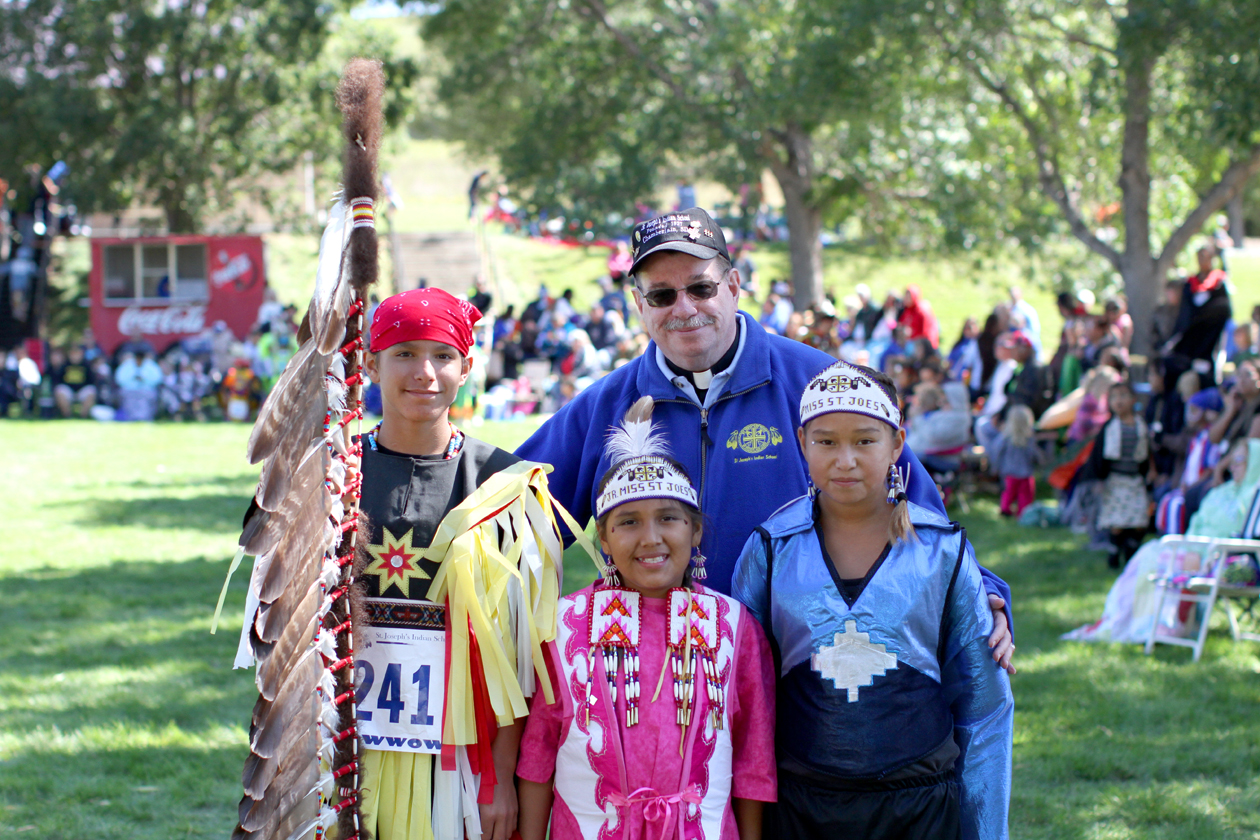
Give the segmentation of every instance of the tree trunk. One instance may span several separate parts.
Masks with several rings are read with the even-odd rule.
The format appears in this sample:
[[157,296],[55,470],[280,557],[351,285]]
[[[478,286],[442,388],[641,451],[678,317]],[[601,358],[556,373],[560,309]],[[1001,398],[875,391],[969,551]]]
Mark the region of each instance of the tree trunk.
[[196,233],[196,222],[192,215],[188,212],[181,196],[163,201],[163,208],[169,234],[186,233]]
[[809,201],[813,178],[812,138],[796,125],[790,125],[785,131],[773,133],[782,148],[782,155],[775,149],[768,153],[769,164],[784,196],[789,233],[789,243],[794,304],[799,311],[821,302],[823,297],[822,249],[820,239],[822,220],[821,210]]
[[1150,238],[1150,184],[1149,161],[1150,82],[1154,64],[1153,57],[1135,59],[1126,70],[1124,103],[1125,123],[1121,159],[1120,185],[1122,192],[1125,239],[1120,261],[1120,270],[1124,283],[1129,313],[1135,325],[1131,350],[1140,354],[1149,354],[1151,329],[1154,310],[1160,298],[1155,258],[1152,253]]

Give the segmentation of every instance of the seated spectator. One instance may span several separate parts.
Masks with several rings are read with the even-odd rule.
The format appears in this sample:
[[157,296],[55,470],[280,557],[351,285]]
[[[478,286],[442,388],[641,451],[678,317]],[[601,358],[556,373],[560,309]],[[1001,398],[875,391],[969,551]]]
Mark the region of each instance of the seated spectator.
[[622,281],[629,275],[629,271],[633,264],[633,257],[628,243],[623,240],[617,240],[607,260],[608,277],[614,282]]
[[81,416],[87,417],[97,398],[96,377],[91,365],[87,360],[82,346],[76,344],[71,346],[66,355],[54,350],[52,371],[53,393],[57,407],[62,417],[72,417],[76,405],[81,408]]
[[786,335],[789,327],[789,322],[794,311],[790,301],[785,301],[781,290],[786,290],[786,283],[776,282],[762,304],[762,310],[758,321],[767,331],[780,335]]
[[[1223,409],[1216,420],[1209,428],[1209,439],[1212,444],[1231,448],[1239,440],[1260,438],[1260,380],[1253,362],[1244,362],[1237,368],[1234,380],[1223,387]],[[1198,510],[1207,492],[1224,481],[1223,468],[1219,463],[1213,474],[1186,488],[1185,493],[1186,517],[1193,517]]]
[[613,319],[607,317],[607,310],[600,302],[593,304],[589,312],[588,322],[585,328],[590,340],[591,345],[597,350],[602,351],[615,348],[621,337],[616,331]]
[[576,315],[576,310],[572,302],[574,292],[572,288],[566,288],[560,297],[554,301],[551,310],[553,314],[553,323],[555,315],[559,315],[565,323],[571,323]]
[[264,393],[269,393],[280,377],[286,366],[297,350],[296,343],[286,324],[282,321],[272,322],[272,328],[259,338],[257,349],[257,362],[255,366],[261,379]]
[[84,329],[78,344],[83,351],[85,360],[90,363],[94,363],[99,358],[104,357],[104,352],[95,338],[92,328],[89,326]]
[[908,357],[901,356],[892,358],[889,362],[888,375],[892,378],[897,390],[897,394],[903,405],[910,403],[913,399],[913,392],[919,381],[918,370]]
[[568,357],[571,351],[570,340],[571,333],[575,328],[560,308],[550,314],[548,328],[540,334],[537,341],[538,352],[542,357],[552,360],[553,370],[557,370],[561,362]]
[[144,337],[142,331],[137,327],[131,331],[127,341],[123,342],[114,352],[114,357],[120,364],[125,354],[130,354],[137,360],[142,359],[147,355],[156,355],[156,351],[152,344]]
[[11,414],[14,404],[24,411],[32,410],[36,390],[41,384],[43,378],[38,365],[29,355],[24,344],[19,344],[5,358],[4,370],[0,380],[0,401],[5,415]]
[[1260,379],[1254,362],[1247,361],[1237,366],[1233,383],[1226,383],[1223,397],[1224,409],[1211,428],[1212,443],[1230,443],[1244,437],[1260,437],[1260,424],[1256,415],[1260,410]]
[[1107,321],[1108,327],[1116,339],[1118,346],[1127,354],[1132,342],[1134,327],[1133,321],[1127,310],[1127,300],[1124,295],[1117,295],[1105,301],[1104,310],[1104,317]]
[[155,419],[158,405],[158,393],[163,377],[162,371],[151,353],[138,358],[130,352],[123,354],[115,374],[115,381],[119,390],[121,420],[147,422]]
[[977,322],[973,316],[965,320],[959,338],[951,349],[948,358],[950,379],[978,389],[982,379],[983,366],[979,348]]
[[1024,330],[1033,344],[1035,354],[1040,358],[1042,346],[1040,317],[1035,307],[1025,299],[1020,288],[1013,286],[1008,289],[1008,294],[1012,328]]
[[586,330],[574,329],[569,336],[570,355],[562,362],[560,369],[561,374],[572,379],[578,393],[608,371],[606,360],[607,356],[594,347]]
[[805,342],[839,360],[841,343],[834,308],[825,301],[813,310],[814,321],[805,338]]
[[260,405],[263,394],[261,383],[251,366],[248,357],[242,354],[237,356],[232,366],[227,370],[222,381],[219,394],[220,406],[226,419],[230,421],[249,422]]
[[117,409],[119,404],[119,396],[118,389],[115,383],[113,371],[106,356],[101,355],[92,364],[97,391],[96,404],[111,409]]
[[902,310],[898,318],[898,324],[908,328],[910,340],[925,339],[934,350],[939,347],[940,333],[939,323],[929,303],[923,299],[921,291],[917,285],[912,284],[907,286]]
[[[988,391],[981,409],[980,420],[995,416],[1005,407],[1007,400],[1007,387],[1020,364],[1013,357],[1011,342],[1001,341],[995,346],[994,353],[996,365],[990,377]],[[979,424],[977,425],[977,440],[985,445],[984,438],[981,433]]]
[[1246,321],[1237,325],[1234,330],[1234,340],[1235,352],[1231,360],[1237,363],[1253,360],[1260,356],[1260,325],[1253,321]]
[[1152,315],[1151,334],[1151,346],[1158,352],[1170,339],[1174,335],[1180,306],[1183,282],[1175,279],[1165,281],[1163,300],[1155,309]]
[[999,337],[1006,331],[1009,324],[1009,307],[1005,304],[998,304],[986,318],[981,334],[976,338],[982,362],[982,381],[978,384],[972,383],[972,390],[981,393],[989,391],[991,387],[991,381],[1000,361],[997,357],[997,346]]
[[1120,374],[1110,364],[1097,367],[1086,375],[1082,385],[1084,392],[1081,404],[1067,434],[1067,441],[1072,442],[1079,442],[1091,439],[1097,434],[1110,416],[1107,397],[1110,387],[1121,380]]
[[1080,347],[1079,354],[1082,371],[1087,372],[1099,364],[1102,355],[1106,350],[1119,347],[1119,343],[1106,316],[1097,316],[1086,320],[1085,325],[1084,344]]
[[1015,331],[1003,337],[1002,342],[1008,346],[1011,357],[1017,365],[1005,389],[1008,405],[1026,405],[1033,411],[1034,417],[1039,417],[1054,401],[1054,384],[1048,377],[1049,370],[1038,361],[1030,338],[1023,331]]
[[953,456],[961,448],[970,443],[970,414],[965,410],[959,410],[947,400],[945,392],[938,384],[922,383],[914,390],[914,404],[907,416],[907,441],[926,468],[933,473],[942,473],[958,469],[958,459],[942,457],[947,454]]
[[617,282],[608,277],[600,277],[599,284],[603,293],[600,299],[601,306],[608,312],[616,311],[621,317],[623,324],[628,324],[631,310],[624,288],[627,277]]
[[917,367],[919,375],[919,384],[925,383],[938,386],[943,385],[946,380],[943,364],[940,356],[929,352],[925,342],[919,341],[916,348]]
[[898,359],[909,359],[912,351],[909,326],[897,325],[890,338],[883,346],[882,352],[878,359],[877,369],[891,376],[893,374],[892,365]]
[[1225,448],[1210,441],[1210,427],[1223,407],[1219,391],[1213,387],[1195,394],[1187,404],[1185,426],[1181,434],[1166,439],[1166,446],[1179,457],[1166,492],[1157,492],[1156,527],[1160,534],[1183,534],[1186,528],[1185,495],[1188,489],[1211,475]]
[[783,335],[795,341],[803,341],[807,338],[808,328],[804,313],[793,311],[788,318],[787,326]]

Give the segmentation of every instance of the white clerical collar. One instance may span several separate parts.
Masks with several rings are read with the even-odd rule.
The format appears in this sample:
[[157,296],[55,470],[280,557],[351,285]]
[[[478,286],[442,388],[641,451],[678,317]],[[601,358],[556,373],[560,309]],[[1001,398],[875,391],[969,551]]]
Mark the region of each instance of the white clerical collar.
[[[736,353],[727,367],[715,375],[711,369],[701,372],[691,372],[695,385],[685,377],[676,373],[670,368],[660,347],[656,346],[656,361],[659,369],[668,381],[680,390],[696,404],[702,407],[709,407],[714,403],[739,365],[746,342],[748,329],[746,324],[742,324],[738,332]],[[706,392],[705,399],[701,400],[696,391],[697,386]],[[707,384],[701,385],[703,376],[708,376]]]

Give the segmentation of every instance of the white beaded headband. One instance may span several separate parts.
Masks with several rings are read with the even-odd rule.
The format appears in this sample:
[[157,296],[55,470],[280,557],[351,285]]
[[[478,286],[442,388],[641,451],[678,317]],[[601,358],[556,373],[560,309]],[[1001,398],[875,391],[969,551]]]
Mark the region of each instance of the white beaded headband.
[[601,517],[614,507],[628,502],[649,499],[674,499],[698,508],[698,496],[694,487],[679,466],[667,457],[668,449],[664,436],[656,432],[651,421],[652,401],[645,397],[631,408],[623,422],[610,430],[605,449],[613,466],[613,474],[597,498],[596,516]]
[[862,414],[884,422],[897,429],[901,422],[901,413],[894,398],[867,372],[846,362],[838,361],[824,370],[810,381],[803,394],[800,405],[801,425],[805,425],[811,420],[821,415],[840,412]]
[[598,497],[595,516],[600,517],[613,508],[628,502],[652,499],[675,499],[698,509],[698,499],[696,491],[684,473],[667,459],[657,456],[645,456],[622,461],[616,465],[614,474]]

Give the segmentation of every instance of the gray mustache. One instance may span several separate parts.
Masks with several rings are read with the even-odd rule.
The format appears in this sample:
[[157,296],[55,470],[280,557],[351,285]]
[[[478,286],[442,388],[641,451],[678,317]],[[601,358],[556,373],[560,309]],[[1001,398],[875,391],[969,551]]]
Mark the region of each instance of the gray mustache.
[[673,319],[668,321],[663,325],[663,329],[668,330],[693,329],[714,324],[716,319],[711,316],[698,315],[685,319]]

